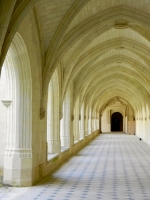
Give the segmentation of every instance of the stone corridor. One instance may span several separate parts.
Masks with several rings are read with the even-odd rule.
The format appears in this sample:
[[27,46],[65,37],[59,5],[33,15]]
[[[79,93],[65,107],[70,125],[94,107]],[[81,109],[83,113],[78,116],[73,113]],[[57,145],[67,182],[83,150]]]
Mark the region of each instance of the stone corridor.
[[98,199],[107,200],[150,200],[150,146],[140,140],[137,136],[118,133],[109,133],[105,134],[102,134],[97,137],[83,149],[76,154],[58,169],[56,170],[50,175],[46,177],[35,186],[23,188],[8,188],[4,187],[0,188],[0,199],[5,200],[19,199],[20,200],[76,200],[83,199],[94,200]]

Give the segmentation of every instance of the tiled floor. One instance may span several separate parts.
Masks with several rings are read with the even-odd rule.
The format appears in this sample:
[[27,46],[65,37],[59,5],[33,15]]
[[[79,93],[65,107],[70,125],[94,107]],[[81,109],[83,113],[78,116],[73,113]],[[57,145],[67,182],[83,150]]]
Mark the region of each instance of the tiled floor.
[[[0,191],[2,194],[0,199],[36,200],[79,200],[83,199],[90,200],[96,200],[100,199],[105,200],[150,200],[150,146],[140,140],[135,136],[131,136],[124,134],[117,134],[103,134],[99,136],[62,166],[50,176],[48,176],[35,186],[28,188],[1,188]],[[4,190],[10,190],[5,192]]]

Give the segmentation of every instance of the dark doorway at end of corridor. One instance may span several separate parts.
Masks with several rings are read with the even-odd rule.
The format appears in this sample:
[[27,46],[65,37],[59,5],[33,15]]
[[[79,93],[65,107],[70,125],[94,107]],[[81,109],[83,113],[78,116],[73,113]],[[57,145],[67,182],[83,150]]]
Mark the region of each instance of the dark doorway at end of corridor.
[[121,113],[117,112],[116,112],[112,114],[111,119],[111,131],[123,131],[123,117]]

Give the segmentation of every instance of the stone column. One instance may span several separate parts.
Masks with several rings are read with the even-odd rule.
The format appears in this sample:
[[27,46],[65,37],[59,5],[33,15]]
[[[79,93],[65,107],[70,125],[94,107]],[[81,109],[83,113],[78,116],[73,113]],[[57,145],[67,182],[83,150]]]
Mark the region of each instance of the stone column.
[[102,133],[101,126],[101,120],[102,122],[101,118],[102,116],[100,112],[99,117],[99,127],[100,133]]
[[80,138],[84,139],[85,135],[85,125],[84,112],[84,103],[82,104],[81,113],[81,127]]
[[84,119],[84,133],[86,137],[88,134],[87,130],[88,128],[88,118],[85,114]]
[[[59,120],[62,119],[62,112],[59,113],[59,107],[58,99],[54,99],[54,97],[49,95],[48,100],[47,117],[47,139],[48,153],[52,153],[52,154],[56,153],[60,153],[61,145],[60,141],[59,126]],[[53,94],[52,85],[50,85],[49,90],[49,94]]]
[[110,124],[109,128],[110,130],[109,131],[111,132],[111,126],[112,120],[111,122],[112,112],[114,111],[110,110],[109,111],[109,124]]
[[96,112],[96,128],[98,131],[99,127],[99,114],[100,113]]
[[76,101],[74,111],[74,124],[73,128],[74,130],[73,129],[74,133],[74,141],[79,141],[80,137],[79,132],[79,97]]
[[50,126],[50,127],[47,137],[48,149],[48,153],[53,153],[51,154],[60,153],[61,147],[60,137],[59,132],[59,123],[58,121],[62,118],[58,118],[58,120],[55,119],[54,121],[54,118],[51,124],[53,123],[53,126]]
[[71,124],[71,113],[69,101],[67,104],[66,100],[64,103],[63,114],[64,112],[61,124],[61,128],[60,126],[61,130],[60,129],[61,133],[61,137],[60,135],[61,141],[61,146],[66,147],[70,147],[71,143],[70,145],[70,132],[71,132],[70,130],[71,126],[70,128]]
[[97,119],[96,112],[94,112],[94,131],[98,130],[97,129]]
[[74,125],[74,141],[79,141],[80,138],[79,133],[79,113],[77,110],[75,114]]
[[92,114],[92,131],[93,133],[96,129],[95,118],[95,111],[93,111]]
[[89,135],[88,134],[88,106],[85,110],[84,120],[85,120],[84,124],[85,136]]
[[[11,100],[2,100],[3,105],[6,106],[7,110],[7,146],[5,150],[4,165],[4,176],[3,180],[4,184],[10,185],[13,186],[31,186],[32,184],[32,144],[31,133],[30,124],[27,124],[31,122],[27,120],[28,114],[23,113],[23,108],[19,108],[21,109],[16,111],[16,107],[15,103],[13,104]],[[22,115],[18,115],[21,114],[22,112]]]
[[64,118],[63,116],[60,129],[61,133],[60,138],[61,142],[61,146],[65,147],[69,147],[70,145],[70,123],[71,119],[70,115],[67,114],[67,109],[65,113],[64,114]]
[[62,124],[61,129],[62,134],[61,135],[61,146],[70,147],[71,145],[70,136],[71,138],[71,124],[72,126],[71,115],[72,112],[71,107],[71,98],[69,90],[66,94],[66,96],[64,100],[63,112],[63,116],[61,124]]
[[92,133],[92,116],[91,107],[88,114],[88,135]]

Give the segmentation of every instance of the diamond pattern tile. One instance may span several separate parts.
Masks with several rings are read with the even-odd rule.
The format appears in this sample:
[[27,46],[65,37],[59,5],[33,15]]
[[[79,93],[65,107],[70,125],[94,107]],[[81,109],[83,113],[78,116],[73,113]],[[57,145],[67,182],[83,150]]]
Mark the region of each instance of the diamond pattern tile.
[[[94,200],[98,199],[107,200],[150,200],[150,172],[149,168],[150,164],[150,146],[145,143],[141,141],[135,136],[127,135],[122,133],[117,133],[109,134],[100,134],[99,136],[83,149],[72,157],[69,161],[64,164],[56,171],[50,175],[45,178],[35,186],[32,187],[24,193],[17,198],[20,200],[28,200],[26,199],[35,200],[76,200],[85,199]],[[4,190],[1,189],[4,194],[0,198],[7,199],[8,193],[11,200],[11,194],[13,194],[13,189],[7,193],[8,192],[4,193]]]

